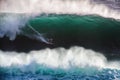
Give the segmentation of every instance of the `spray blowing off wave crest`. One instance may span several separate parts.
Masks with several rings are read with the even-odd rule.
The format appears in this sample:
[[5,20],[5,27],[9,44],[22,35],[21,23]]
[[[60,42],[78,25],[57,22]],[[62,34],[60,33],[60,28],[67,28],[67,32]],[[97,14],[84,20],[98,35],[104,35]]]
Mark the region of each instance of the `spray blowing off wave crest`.
[[105,17],[113,18],[118,19],[120,19],[119,10],[115,10],[109,7],[106,4],[102,3],[104,4],[99,4],[95,3],[99,0],[41,0],[43,1],[39,0],[20,0],[16,2],[15,0],[2,0],[0,4],[0,12],[9,13],[33,13],[40,14],[44,13],[49,14],[70,14],[85,15],[94,14],[99,15]]
[[18,35],[20,32],[20,30],[23,26],[24,28],[25,22],[26,24],[27,19],[24,15],[24,18],[23,16],[19,16],[14,14],[15,15],[1,15],[0,18],[0,37],[4,37],[5,35],[11,39],[9,40],[14,40],[17,34]]
[[[31,18],[35,16],[34,15],[28,14],[10,14],[6,13],[4,14],[0,14],[0,36],[1,38],[5,36],[8,37],[9,37],[10,40],[15,40],[16,36],[17,35],[22,34],[22,30]],[[33,27],[28,24],[28,27],[33,31],[31,32],[35,32],[35,38],[42,41],[43,42],[47,44],[49,44],[49,43],[38,31],[33,28],[31,28]],[[29,35],[24,35],[28,37],[29,37]],[[34,38],[34,36],[31,37],[31,35],[30,38]]]
[[119,61],[114,62],[116,61],[111,62],[107,61],[107,59],[102,54],[95,52],[91,50],[87,50],[81,47],[73,47],[67,50],[63,48],[49,49],[42,50],[38,51],[32,51],[28,54],[24,53],[19,54],[16,52],[4,52],[0,51],[0,66],[3,67],[18,66],[18,65],[20,66],[24,66],[29,65],[33,62],[39,65],[44,65],[48,67],[57,68],[67,69],[69,68],[76,67],[80,68],[89,67],[106,68],[115,69],[119,69],[120,67]]

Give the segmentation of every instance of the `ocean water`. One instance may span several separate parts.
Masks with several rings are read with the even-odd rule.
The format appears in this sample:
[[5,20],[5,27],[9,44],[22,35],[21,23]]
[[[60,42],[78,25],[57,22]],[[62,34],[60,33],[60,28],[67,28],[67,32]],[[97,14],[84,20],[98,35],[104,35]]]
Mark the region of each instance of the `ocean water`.
[[119,13],[120,9],[119,2],[118,0],[46,0],[42,1],[38,0],[25,0],[27,1],[21,0],[16,2],[15,0],[1,0],[0,3],[0,80],[120,80],[120,36],[119,38],[120,30],[120,17]]

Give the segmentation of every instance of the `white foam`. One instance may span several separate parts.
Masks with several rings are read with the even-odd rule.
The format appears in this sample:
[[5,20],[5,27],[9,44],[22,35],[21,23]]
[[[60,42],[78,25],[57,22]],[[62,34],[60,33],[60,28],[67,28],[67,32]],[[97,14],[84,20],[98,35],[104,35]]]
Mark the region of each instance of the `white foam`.
[[13,14],[15,15],[6,15],[1,18],[0,19],[0,37],[4,37],[4,35],[5,35],[11,39],[9,40],[14,40],[16,36],[16,35],[20,33],[20,28],[21,30],[22,26],[23,28],[27,20],[27,17],[24,17],[20,16]]
[[50,14],[48,13],[61,14],[73,14],[82,15],[95,14],[105,17],[113,18],[118,19],[120,19],[119,11],[115,10],[112,9],[108,7],[104,4],[98,4],[93,2],[95,1],[91,0],[18,0],[20,1],[12,0],[7,0],[3,1],[5,0],[1,1],[0,8],[1,6],[0,11],[0,12],[19,13],[34,13],[39,14],[43,13]]
[[63,68],[65,69],[73,67],[81,67],[79,68],[89,67],[106,68],[116,69],[120,69],[120,64],[119,64],[120,62],[118,61],[111,62],[107,61],[106,57],[100,53],[98,53],[92,50],[88,50],[81,47],[73,47],[69,49],[60,48],[52,49],[47,49],[36,51],[32,51],[29,53],[28,54],[24,53],[10,52],[6,52],[0,51],[0,66],[3,67],[9,67],[14,65],[18,66],[22,66],[29,65],[34,62],[35,63],[39,64],[40,65],[44,65],[49,67],[58,68]]

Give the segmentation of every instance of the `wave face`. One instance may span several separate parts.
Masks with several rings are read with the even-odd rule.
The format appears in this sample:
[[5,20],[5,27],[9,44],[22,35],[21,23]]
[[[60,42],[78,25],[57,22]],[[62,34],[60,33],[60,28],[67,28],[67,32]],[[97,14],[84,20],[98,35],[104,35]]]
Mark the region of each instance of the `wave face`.
[[[26,51],[28,52],[32,50],[37,50],[48,47],[53,48],[62,46],[60,47],[63,47],[68,48],[72,46],[76,46],[76,45],[95,50],[103,53],[110,54],[117,54],[117,56],[119,56],[120,42],[120,36],[119,38],[120,30],[120,22],[114,19],[106,18],[98,16],[92,15],[79,16],[75,15],[60,15],[50,14],[48,15],[44,14],[26,19],[26,18],[25,14],[13,14],[14,16],[14,18],[10,17],[13,19],[15,18],[16,15],[20,19],[11,21],[11,19],[7,18],[8,22],[10,19],[10,22],[8,23],[2,19],[1,20],[1,26],[4,22],[4,26],[2,26],[0,28],[0,34],[2,35],[1,37],[5,36],[9,36],[12,40],[14,39],[16,40],[11,42],[5,39],[1,39],[1,49],[4,50],[14,50],[22,52]],[[22,35],[28,37],[28,39],[23,37],[17,37],[17,39],[15,39],[15,34],[16,35]],[[19,21],[20,25],[20,27],[16,27],[16,26],[17,25],[12,22],[18,23]],[[11,25],[12,26],[10,30],[9,28],[10,27],[5,25]],[[21,43],[24,43],[24,47],[23,47]],[[5,14],[10,16],[11,14],[10,14]],[[40,43],[40,42],[44,42],[45,43]],[[30,44],[32,45],[34,46],[30,46]]]
[[110,80],[119,79],[120,77],[120,66],[119,61],[107,61],[107,60],[102,54],[95,52],[94,51],[85,49],[81,47],[72,47],[69,49],[60,48],[52,49],[46,49],[38,51],[32,51],[29,53],[28,54],[24,53],[10,52],[6,52],[0,51],[0,73],[1,79],[6,80],[29,80],[27,79],[38,80],[40,79],[45,80],[63,80],[70,79],[87,80],[85,79],[93,80],[97,80],[101,79],[106,80],[106,79]]

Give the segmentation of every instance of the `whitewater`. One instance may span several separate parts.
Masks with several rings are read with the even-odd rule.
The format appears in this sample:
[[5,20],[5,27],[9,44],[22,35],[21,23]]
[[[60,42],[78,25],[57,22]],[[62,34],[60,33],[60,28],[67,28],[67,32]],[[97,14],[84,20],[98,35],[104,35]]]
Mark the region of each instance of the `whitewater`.
[[[104,0],[106,1],[98,0],[18,0],[20,1],[12,0],[0,0],[0,38],[3,39],[6,37],[8,37],[10,41],[14,43],[14,39],[15,41],[17,36],[25,36],[28,38],[42,42],[45,44],[50,45],[55,45],[55,44],[52,40],[52,36],[50,40],[49,38],[43,35],[47,33],[53,35],[57,35],[56,41],[61,40],[57,37],[60,33],[63,33],[65,37],[61,37],[63,38],[67,38],[68,34],[72,35],[77,34],[82,34],[80,33],[74,32],[77,30],[72,27],[74,26],[84,34],[85,35],[80,35],[80,39],[84,38],[84,36],[89,34],[94,36],[96,37],[97,36],[93,34],[99,34],[94,31],[97,30],[101,32],[99,33],[105,33],[103,34],[98,35],[100,36],[106,34],[108,34],[103,37],[105,37],[109,34],[103,30],[107,31],[108,28],[103,28],[104,24],[106,26],[104,27],[110,26],[110,31],[119,35],[119,29],[120,11],[119,2],[114,0]],[[71,46],[71,48],[65,49],[64,46],[56,48],[50,49],[52,48],[48,48],[37,50],[32,50],[28,52],[7,51],[1,50],[2,49],[1,45],[4,47],[5,46],[1,44],[0,45],[0,80],[120,80],[120,60],[108,60],[104,53],[95,51],[96,50],[89,48],[91,49],[82,48],[85,46]],[[59,24],[70,26],[70,27],[60,28],[62,26]],[[88,39],[89,40],[93,40],[85,36],[84,40]],[[101,28],[99,29],[94,29],[94,27],[98,27],[101,26]],[[30,46],[35,46],[31,43],[27,44]],[[73,30],[72,29],[75,30],[72,34],[69,31]],[[81,25],[83,25],[81,29],[77,27]],[[114,39],[119,39],[118,36],[115,36]],[[26,46],[25,43],[21,43],[21,45]],[[52,31],[52,29],[57,30],[56,32]],[[46,31],[44,28],[42,30],[42,27],[46,27]],[[66,30],[70,28],[73,28],[68,31]],[[51,32],[48,32],[50,28]],[[66,44],[64,42],[64,40],[62,44]],[[74,37],[73,35],[73,40],[75,40]],[[65,21],[67,23],[64,23],[64,19]],[[89,28],[92,26],[93,26],[93,28]],[[87,29],[83,28],[85,27],[89,29]],[[112,55],[117,51],[114,51],[114,52]],[[89,17],[89,16],[93,16],[94,17]],[[88,27],[88,25],[91,25],[91,26]],[[115,29],[112,28],[115,26]],[[8,44],[6,43],[5,47]],[[101,37],[100,37],[100,38],[105,39]],[[64,30],[66,28],[65,32]],[[97,38],[94,39],[97,40]],[[13,46],[16,47],[16,45]],[[66,39],[67,40],[70,38]],[[88,34],[87,33],[88,30]]]
[[[0,51],[0,65],[1,71],[0,69],[1,79],[6,80],[29,80],[27,79],[38,80],[40,79],[45,80],[52,80],[56,79],[61,80],[72,79],[85,80],[87,79],[94,80],[92,79],[97,80],[101,79],[106,80],[106,79],[111,80],[119,80],[120,76],[120,66],[119,61],[108,61],[106,57],[100,53],[96,52],[95,52],[92,50],[85,49],[81,47],[77,47],[71,47],[70,49],[58,48],[54,49],[50,49],[48,48],[43,50],[37,51],[32,51],[26,54],[27,53],[10,52],[6,52]],[[106,76],[107,75],[109,76]]]

